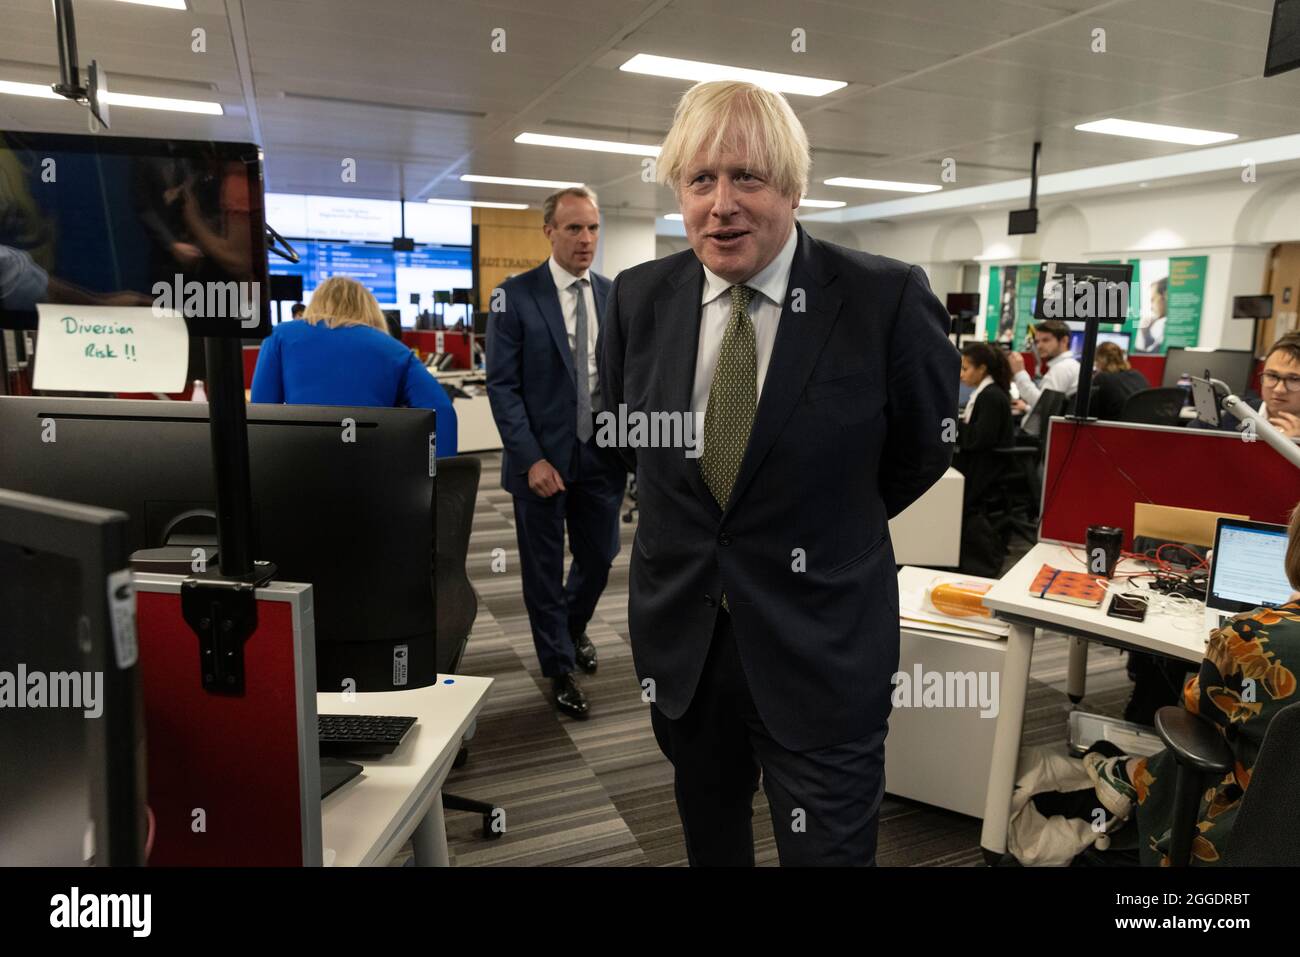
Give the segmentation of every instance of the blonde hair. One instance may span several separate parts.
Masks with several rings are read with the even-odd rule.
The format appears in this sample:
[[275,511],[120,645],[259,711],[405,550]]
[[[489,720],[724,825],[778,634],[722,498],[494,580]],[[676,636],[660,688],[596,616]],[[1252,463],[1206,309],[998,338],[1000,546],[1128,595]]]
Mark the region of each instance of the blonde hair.
[[657,163],[658,181],[680,190],[689,165],[702,151],[712,164],[726,150],[744,150],[751,170],[762,175],[782,195],[798,199],[806,190],[811,163],[809,143],[804,128],[783,96],[750,83],[735,81],[709,81],[696,84],[684,94],[677,105],[672,126],[663,143]]
[[1096,346],[1095,357],[1095,366],[1103,372],[1112,372],[1128,370],[1131,366],[1120,347],[1112,342],[1102,342]]
[[311,324],[324,323],[331,328],[356,325],[371,326],[387,334],[388,330],[385,318],[373,294],[360,283],[347,277],[335,276],[326,280],[314,291],[308,304],[303,319]]

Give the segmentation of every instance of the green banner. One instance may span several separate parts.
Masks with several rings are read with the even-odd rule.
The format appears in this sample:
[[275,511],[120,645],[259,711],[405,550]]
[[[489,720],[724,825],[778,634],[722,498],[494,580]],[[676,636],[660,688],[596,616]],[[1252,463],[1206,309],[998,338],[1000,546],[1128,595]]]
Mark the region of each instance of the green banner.
[[990,267],[986,317],[986,334],[989,341],[1000,341],[1022,343],[1032,322],[1032,313],[1041,267],[1039,263]]

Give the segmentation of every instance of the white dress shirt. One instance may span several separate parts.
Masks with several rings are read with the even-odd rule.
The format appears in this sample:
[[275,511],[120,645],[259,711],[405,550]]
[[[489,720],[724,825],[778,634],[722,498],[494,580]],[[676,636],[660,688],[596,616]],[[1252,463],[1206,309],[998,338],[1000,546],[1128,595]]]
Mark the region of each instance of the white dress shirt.
[[970,396],[961,416],[963,423],[969,424],[978,396],[989,386],[994,382],[992,376],[986,374],[979,385],[974,390]]
[[1059,354],[1047,362],[1047,369],[1039,383],[1035,384],[1026,371],[1022,370],[1015,375],[1014,380],[1021,398],[1032,408],[1036,403],[1042,391],[1049,389],[1060,392],[1067,396],[1074,394],[1077,390],[1080,371],[1080,363],[1069,351]]
[[588,281],[583,290],[586,304],[587,324],[587,350],[589,386],[593,400],[593,408],[597,408],[596,401],[600,393],[597,366],[597,342],[599,324],[590,272],[586,271],[580,276],[574,276],[558,264],[553,255],[548,262],[558,295],[571,354],[576,355],[576,332],[577,308],[576,293],[569,287],[583,279]]
[[[754,276],[741,284],[756,290],[748,310],[755,331],[757,368],[756,401],[761,396],[785,299],[797,241],[797,229],[792,227],[790,237],[770,263]],[[724,335],[731,316],[731,298],[728,291],[734,284],[704,268],[704,284],[691,409],[694,414],[696,432],[702,441],[709,395]]]

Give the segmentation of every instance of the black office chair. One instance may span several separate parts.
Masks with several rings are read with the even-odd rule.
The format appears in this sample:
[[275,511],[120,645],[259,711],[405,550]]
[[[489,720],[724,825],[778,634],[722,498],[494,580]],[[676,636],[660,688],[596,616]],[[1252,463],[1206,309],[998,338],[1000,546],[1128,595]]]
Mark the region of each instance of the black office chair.
[[[466,571],[466,563],[482,463],[476,456],[465,455],[437,459],[436,548],[434,578],[436,601],[436,648],[438,673],[454,674],[458,669],[477,612],[478,598]],[[495,805],[443,792],[442,799],[444,809],[479,813],[483,818],[483,837],[490,840],[502,835],[492,827]],[[463,742],[452,767],[459,768],[468,760],[469,748]]]
[[1186,400],[1186,392],[1181,388],[1155,388],[1138,391],[1126,399],[1120,413],[1120,422],[1169,426],[1181,425],[1180,412]]
[[995,529],[1005,538],[1014,534],[1032,545],[1037,543],[1039,502],[1041,498],[1041,476],[1046,447],[1046,431],[1049,419],[1065,412],[1068,399],[1065,394],[1056,390],[1047,389],[1042,391],[1034,407],[1026,417],[1025,424],[1037,423],[1038,435],[1021,432],[1016,435],[1016,445],[995,451],[1004,462],[1002,471],[1003,479],[996,486],[987,514]]
[[[1294,759],[1300,748],[1300,701],[1279,710],[1270,723],[1251,774],[1250,786],[1242,797],[1228,846],[1223,849],[1224,863],[1233,866],[1293,866],[1300,861],[1300,763]],[[1168,857],[1172,866],[1189,865],[1200,799],[1207,786],[1233,769],[1234,755],[1215,724],[1178,706],[1167,706],[1156,712],[1156,728],[1166,746],[1175,756],[1177,763],[1174,816]]]

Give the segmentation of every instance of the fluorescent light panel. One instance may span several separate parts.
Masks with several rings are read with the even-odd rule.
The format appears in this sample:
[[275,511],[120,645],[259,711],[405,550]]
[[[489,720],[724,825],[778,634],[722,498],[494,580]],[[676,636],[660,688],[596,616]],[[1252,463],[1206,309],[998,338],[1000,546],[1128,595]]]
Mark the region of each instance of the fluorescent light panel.
[[1185,145],[1201,146],[1215,144],[1237,139],[1237,134],[1141,122],[1111,118],[1075,125],[1077,131],[1098,133]]
[[185,0],[120,0],[120,2],[185,11],[186,7]]
[[488,201],[431,198],[426,203],[437,205],[446,205],[520,210],[529,208],[529,204],[523,203],[494,202]]
[[878,180],[848,177],[834,177],[823,181],[824,185],[912,193],[926,193],[938,191],[943,188],[938,185]]
[[659,155],[661,149],[658,145],[641,144],[524,132],[515,137],[515,143],[603,152],[655,157]]
[[504,177],[475,174],[464,174],[459,178],[464,182],[469,182],[502,185],[509,185],[540,188],[557,189],[581,186],[585,184],[578,182],[561,181],[510,177]]
[[683,221],[683,215],[680,213],[668,213],[670,214],[665,214],[663,218],[666,220],[675,221]]
[[750,82],[769,90],[797,95],[822,96],[847,86],[847,81],[830,80],[804,76],[749,69],[720,64],[666,57],[648,54],[637,54],[620,66],[621,71],[693,81],[734,80]]
[[[111,106],[203,114],[220,116],[224,114],[221,104],[214,102],[130,94],[109,90],[102,94],[104,101]],[[0,81],[0,93],[47,99],[66,100],[48,87],[40,84]]]
[[804,197],[800,200],[800,207],[821,208],[839,208],[847,205],[846,201],[839,201],[812,199]]

